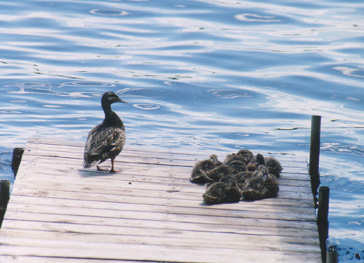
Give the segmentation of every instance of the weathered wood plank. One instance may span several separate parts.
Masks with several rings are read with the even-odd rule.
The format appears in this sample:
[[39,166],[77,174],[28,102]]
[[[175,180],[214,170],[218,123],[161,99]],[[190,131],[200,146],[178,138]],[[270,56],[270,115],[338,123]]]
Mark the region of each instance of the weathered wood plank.
[[[146,178],[146,174],[141,172],[141,167],[136,165],[133,170],[129,169],[124,169],[120,175],[115,175],[111,176],[107,172],[103,173],[91,170],[80,170],[79,173],[80,177],[87,177],[95,181],[99,180],[106,181],[113,181],[115,182],[120,180],[125,181],[137,181],[155,183],[162,183],[169,182],[173,183],[182,184],[187,187],[192,185],[191,184],[189,179],[191,175],[184,170],[177,176],[174,174],[167,176],[165,171],[158,169],[159,170],[157,175],[153,174],[150,170]],[[68,177],[73,179],[74,175],[69,174],[65,168],[57,168],[61,165],[54,164],[54,168],[46,174],[43,173],[46,168],[44,164],[32,168],[32,171],[40,177],[58,176],[64,179]],[[287,175],[283,174],[279,181],[281,186],[290,186],[303,187],[302,191],[309,191],[310,182],[306,180],[297,180],[287,179]]]
[[[199,157],[192,157],[191,155],[179,154],[160,153],[154,152],[155,153],[125,150],[124,150],[118,159],[122,160],[124,162],[133,162],[137,161],[143,163],[150,163],[157,164],[189,166],[193,165],[196,161],[208,158],[210,155],[202,155]],[[59,157],[73,159],[83,159],[83,149],[79,147],[77,151],[73,151],[59,150],[58,147],[56,152],[51,150],[50,145],[43,145],[43,147],[34,147],[29,150],[33,156],[42,157]],[[286,169],[289,168],[296,169],[300,168],[303,169],[308,166],[304,163],[292,163],[288,160],[285,161],[280,159]],[[219,160],[224,160],[225,156],[219,156]]]
[[[118,185],[112,183],[104,183],[110,187],[106,188],[102,185],[89,183],[89,184],[76,183],[72,184],[59,182],[52,182],[39,180],[40,184],[34,185],[28,185],[34,181],[24,179],[28,184],[19,183],[18,185],[24,188],[35,188],[47,190],[58,189],[62,186],[65,191],[82,192],[88,191],[93,193],[114,194],[124,191],[126,194],[137,191],[140,195],[144,196],[144,191],[147,196],[151,195],[161,197],[168,195],[169,196],[176,196],[180,194],[184,196],[190,195],[190,198],[196,198],[197,195],[202,202],[201,194],[202,195],[206,187],[200,186],[193,186],[185,187],[181,185],[171,183],[161,184],[156,184],[144,182],[140,182],[120,181]],[[292,191],[284,191],[284,187],[282,185],[279,195],[280,198],[299,199],[312,200],[312,194],[308,191],[298,191],[298,188],[293,187]]]
[[[144,189],[144,187],[152,189],[157,188],[164,189],[164,187],[159,185],[175,185],[193,192],[200,192],[201,186],[189,183],[189,176],[184,178],[163,177],[163,178],[152,176],[146,177],[140,174],[130,174],[126,172],[113,176],[108,173],[103,173],[103,177],[100,173],[85,174],[80,172],[78,177],[72,177],[72,181],[76,184],[79,183],[90,185],[100,185],[101,183],[107,186],[111,184],[115,186],[115,182],[119,182],[120,186],[126,183],[137,188],[140,184]],[[62,181],[64,182],[67,177],[66,172],[54,171],[48,171],[47,174],[41,174],[41,170],[35,169],[31,170],[37,172],[31,177],[38,181],[58,182]],[[311,193],[309,188],[307,188],[307,184],[301,182],[297,183],[283,179],[280,181],[287,182],[279,185],[281,190],[286,191],[304,193]],[[24,176],[22,182],[29,184],[29,177]]]
[[[151,164],[121,163],[123,162],[116,161],[117,167],[122,170],[122,173],[111,176],[108,172],[99,172],[94,169],[80,169],[83,164],[79,161],[73,163],[73,159],[71,160],[65,159],[57,162],[52,158],[43,157],[41,158],[31,157],[27,164],[31,169],[38,172],[38,174],[44,174],[44,170],[49,170],[50,165],[52,168],[51,173],[60,172],[64,176],[70,174],[66,171],[75,170],[80,176],[89,177],[118,178],[123,178],[123,174],[136,175],[173,178],[179,178],[188,181],[193,166],[188,167]],[[296,183],[308,184],[310,183],[307,174],[290,171],[286,171],[281,174],[282,181],[299,181]],[[22,168],[25,170],[30,170],[28,169]]]
[[[173,157],[180,155],[186,156],[190,159],[203,158],[207,158],[211,153],[215,153],[219,156],[223,156],[228,153],[219,151],[215,152],[208,151],[204,149],[199,148],[198,151],[193,150],[189,149],[189,151],[183,150],[179,148],[164,148],[149,146],[147,148],[143,145],[133,145],[129,146],[128,143],[124,148],[123,152],[130,152],[139,155],[143,154],[147,156],[159,156],[157,157],[165,156],[170,159],[178,159]],[[65,146],[64,151],[70,151],[72,152],[77,151],[81,154],[83,152],[84,142],[67,140],[63,138],[55,138],[51,139],[46,137],[40,138],[33,137],[29,139],[27,148],[32,147],[42,147],[45,145],[48,150],[52,149],[52,145],[56,145],[58,150]],[[290,153],[279,153],[273,154],[269,153],[269,155],[276,156],[281,161],[287,160],[291,164],[293,164],[307,168],[308,161],[307,160],[307,153],[303,152],[298,155],[296,151],[294,154]]]
[[[19,190],[17,188],[13,193],[13,202],[20,199],[14,199],[18,196],[48,198],[59,198],[69,200],[80,200],[106,202],[119,202],[144,204],[169,205],[187,207],[200,207],[209,208],[209,206],[203,205],[201,198],[202,190],[200,194],[188,194],[190,199],[185,198],[185,193],[176,192],[174,191],[164,194],[156,195],[155,192],[150,192],[146,193],[142,190],[134,190],[132,194],[124,194],[121,201],[119,195],[109,193],[105,194],[92,192],[78,191],[66,191],[54,189],[46,189],[28,188],[24,187]],[[253,208],[258,211],[261,207],[266,210],[270,207],[276,211],[281,210],[286,211],[291,209],[301,213],[304,210],[295,210],[297,209],[308,208],[309,213],[313,213],[314,206],[312,200],[298,199],[291,199],[278,197],[259,200],[259,205],[257,208],[257,202],[242,202],[238,205],[220,204],[213,207],[213,209],[221,208],[224,209],[246,209]]]
[[310,222],[293,222],[293,224],[283,221],[277,224],[271,220],[266,220],[262,219],[258,221],[254,219],[247,219],[239,224],[228,224],[210,223],[203,220],[195,222],[192,220],[184,222],[182,221],[162,220],[152,220],[145,218],[102,218],[93,216],[43,213],[39,213],[20,211],[10,211],[8,215],[7,229],[24,229],[24,225],[26,225],[30,222],[67,224],[80,225],[88,225],[91,229],[99,226],[122,227],[138,228],[145,229],[146,233],[150,229],[171,230],[178,231],[182,230],[187,231],[215,233],[231,233],[257,235],[276,236],[287,236],[291,237],[299,234],[301,238],[309,237],[317,239],[318,235],[314,230],[316,225]]
[[[164,166],[180,166],[188,170],[192,168],[196,161],[207,158],[209,156],[190,158],[186,158],[182,155],[178,155],[179,159],[174,159],[172,162],[169,158],[174,158],[170,156],[160,157],[162,156],[154,157],[142,155],[137,152],[134,156],[127,155],[127,153],[123,151],[119,157],[116,160],[119,164],[127,167],[130,163],[134,165],[136,164],[145,165],[150,165],[163,167]],[[30,159],[32,156],[34,160],[41,159],[45,162],[49,161],[50,162],[54,161],[55,156],[60,158],[56,161],[62,164],[66,167],[71,166],[77,168],[81,168],[83,160],[82,161],[83,156],[82,152],[68,156],[62,152],[58,152],[51,151],[47,153],[43,151],[36,150],[32,150],[27,152]],[[287,161],[287,163],[282,162],[284,168],[283,173],[294,173],[301,174],[307,177],[307,173],[302,170],[308,169],[306,165],[302,165],[292,164]],[[38,151],[42,154],[37,154]]]
[[[281,213],[273,211],[265,211],[243,210],[203,209],[199,208],[193,209],[190,207],[187,208],[170,206],[156,206],[148,205],[144,206],[135,204],[136,205],[131,204],[115,203],[114,209],[108,209],[102,208],[98,209],[85,207],[81,207],[83,215],[96,216],[100,214],[106,217],[121,217],[127,214],[134,215],[138,218],[142,218],[147,215],[156,217],[167,216],[172,220],[173,217],[175,219],[195,216],[210,217],[215,218],[219,221],[223,221],[224,218],[237,219],[251,218],[252,219],[273,219],[289,221],[307,221],[314,222],[315,220],[314,216],[306,213],[298,215],[297,213],[291,212]],[[29,211],[33,208],[40,212],[47,213],[45,212],[54,213],[63,213],[76,215],[79,214],[79,207],[73,206],[55,206],[51,204],[47,205],[43,204],[40,205],[36,204],[26,204],[14,202],[11,209],[18,209],[15,211]],[[145,210],[139,210],[142,206]],[[121,210],[123,206],[126,210]]]
[[[38,239],[74,241],[102,243],[106,241],[113,244],[143,244],[165,246],[180,246],[188,248],[213,249],[225,248],[230,249],[258,250],[267,251],[276,251],[276,250],[288,252],[319,252],[317,238],[311,238],[307,237],[298,239],[292,237],[286,236],[249,235],[237,233],[215,233],[212,240],[211,233],[199,231],[184,231],[153,229],[148,230],[138,228],[122,227],[98,226],[95,230],[91,230],[90,226],[50,223],[28,222],[23,229],[16,228],[4,230],[4,234],[10,237],[18,238],[17,237]],[[51,230],[43,231],[44,225]],[[268,236],[270,242],[265,242]],[[222,239],[225,242],[215,242]],[[305,244],[303,246],[298,244]]]
[[320,262],[320,251],[313,202],[305,163],[298,160],[293,160],[296,156],[281,156],[280,160],[285,169],[280,180],[281,189],[278,198],[267,199],[254,202],[244,202],[211,206],[203,205],[201,196],[206,187],[192,184],[189,180],[191,170],[195,162],[209,156],[207,152],[194,153],[164,149],[126,148],[117,160],[116,165],[123,169],[122,173],[112,174],[82,169],[82,159],[83,145],[78,142],[63,142],[44,139],[30,139],[26,148],[0,235],[0,255],[11,262],[89,262],[125,261],[192,262],[236,262],[245,261],[278,262]]
[[[53,257],[25,256],[13,256],[1,255],[1,260],[3,260],[3,262],[10,263],[66,263],[70,262],[77,263],[90,263],[90,259],[74,258],[57,257]],[[108,261],[107,259],[99,260],[92,259],[92,263],[104,263]],[[118,260],[118,262],[139,263],[142,261],[121,260]],[[113,260],[109,260],[114,262],[116,262]]]
[[[292,253],[293,252],[269,251],[250,250],[248,254],[246,250],[220,249],[188,249],[181,247],[168,247],[147,245],[143,246],[131,244],[123,244],[123,246],[106,243],[63,242],[61,241],[49,242],[46,240],[38,240],[37,244],[34,244],[32,239],[8,238],[13,245],[5,245],[0,247],[0,253],[7,250],[9,254],[17,256],[30,255],[36,255],[39,257],[57,257],[61,258],[69,254],[69,258],[94,259],[109,261],[116,260],[120,261],[125,260],[133,260],[140,257],[139,261],[176,262],[213,262],[217,263],[224,262],[236,262],[241,259],[247,262],[295,262],[299,261],[306,262],[317,262],[318,252]],[[16,245],[20,243],[25,245]]]

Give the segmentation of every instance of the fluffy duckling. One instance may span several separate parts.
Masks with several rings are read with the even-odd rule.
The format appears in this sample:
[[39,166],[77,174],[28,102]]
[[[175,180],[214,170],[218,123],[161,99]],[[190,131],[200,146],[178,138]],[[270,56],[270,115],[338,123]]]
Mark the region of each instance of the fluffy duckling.
[[207,176],[205,172],[211,170],[217,166],[219,166],[221,163],[215,154],[212,154],[209,159],[204,160],[196,163],[192,170],[190,181],[197,184],[204,184],[208,182],[211,182],[211,179]]
[[279,183],[277,177],[271,173],[270,172],[268,167],[262,165],[260,166],[259,166],[257,170],[258,174],[257,176],[260,176],[263,180],[264,184],[267,189],[267,192],[265,198],[275,197],[278,195],[279,189]]
[[263,155],[259,153],[250,160],[247,166],[247,170],[251,171],[255,171],[258,167],[260,165],[265,165],[264,155],[263,157]]
[[241,198],[241,194],[238,188],[222,182],[218,182],[211,184],[203,195],[203,199],[205,203],[210,205],[213,204],[228,203],[232,203],[239,202]]
[[237,154],[241,156],[243,156],[244,160],[244,161],[247,165],[253,157],[253,153],[251,151],[244,149],[243,149],[239,151],[238,152]]
[[98,170],[103,170],[98,165],[108,159],[111,159],[111,168],[110,172],[116,172],[114,168],[114,160],[116,157],[122,150],[124,146],[126,137],[125,130],[122,120],[119,117],[111,108],[111,103],[120,102],[126,103],[122,100],[113,92],[107,92],[102,95],[101,103],[105,116],[105,117],[102,123],[96,126],[89,132],[84,151],[84,168],[88,168],[96,164]]
[[227,155],[226,159],[224,160],[224,164],[228,164],[227,165],[233,161],[237,160],[242,161],[246,164],[248,164],[253,157],[253,155],[251,151],[243,149],[243,150],[238,151],[236,154],[234,153]]
[[267,193],[267,189],[264,184],[262,177],[258,176],[254,176],[245,180],[243,185],[242,186],[242,195],[244,200],[249,201],[264,199]]
[[273,157],[264,157],[265,163],[270,173],[277,177],[278,178],[280,177],[280,173],[283,169],[279,161]]
[[244,161],[238,160],[233,160],[233,161],[226,165],[229,166],[231,168],[231,172],[234,174],[236,174],[240,172],[246,171],[247,169],[246,163]]
[[223,164],[218,166],[208,171],[202,171],[204,177],[208,179],[208,182],[218,182],[222,177],[226,175],[233,174],[233,168],[230,167],[226,165]]
[[264,165],[260,165],[254,173],[252,177],[246,179],[242,185],[242,195],[245,200],[259,200],[265,198],[276,197],[278,193],[279,189],[279,185],[278,180],[273,174],[269,173],[268,168]]
[[236,174],[235,174],[234,178],[235,178],[236,185],[241,191],[243,188],[243,186],[246,180],[255,176],[255,173],[251,171],[246,171],[248,170],[240,172]]
[[234,174],[225,174],[227,175],[223,175],[220,179],[219,182],[225,183],[226,184],[230,186],[236,186],[237,188],[237,184],[236,175]]

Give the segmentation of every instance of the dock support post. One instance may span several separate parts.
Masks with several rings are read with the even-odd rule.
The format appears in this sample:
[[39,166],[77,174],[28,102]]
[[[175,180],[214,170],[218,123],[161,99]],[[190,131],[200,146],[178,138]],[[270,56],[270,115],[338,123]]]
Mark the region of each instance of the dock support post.
[[333,245],[329,247],[328,246],[326,261],[326,263],[337,263],[338,261],[338,254],[336,248],[337,247]]
[[311,136],[310,153],[309,172],[311,179],[311,185],[312,191],[314,198],[317,194],[317,189],[320,184],[319,171],[319,165],[320,143],[320,138],[321,120],[321,116],[312,116],[311,121]]
[[329,224],[328,220],[329,202],[329,196],[330,188],[326,186],[321,186],[319,189],[319,203],[317,217],[317,222],[319,234],[320,245],[322,258],[322,262],[326,262],[326,243],[328,236],[328,232]]
[[4,218],[7,206],[10,196],[10,181],[6,180],[1,180],[0,183],[0,229]]
[[23,153],[24,153],[24,148],[15,148],[13,149],[12,164],[12,169],[15,177],[17,175],[18,169],[20,165]]

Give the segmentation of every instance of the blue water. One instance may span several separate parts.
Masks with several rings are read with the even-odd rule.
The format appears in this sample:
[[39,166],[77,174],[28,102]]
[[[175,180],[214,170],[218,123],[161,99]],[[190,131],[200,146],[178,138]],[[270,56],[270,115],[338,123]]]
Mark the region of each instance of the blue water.
[[311,115],[322,115],[320,168],[322,184],[330,186],[330,243],[338,246],[341,262],[364,262],[364,2],[351,0],[313,1],[264,1],[212,0],[207,1],[147,0],[74,1],[60,0],[55,1],[25,0],[9,1],[1,0],[0,5],[0,90],[0,173],[7,178],[11,176],[10,162],[12,149],[17,146],[24,146],[30,136],[63,136],[75,140],[84,141],[90,128],[100,122],[103,116],[99,103],[103,92],[113,90],[130,103],[114,106],[127,127],[127,145],[149,145],[195,151],[208,149],[214,152],[229,152],[244,147],[255,151],[291,154],[305,162],[308,158]]

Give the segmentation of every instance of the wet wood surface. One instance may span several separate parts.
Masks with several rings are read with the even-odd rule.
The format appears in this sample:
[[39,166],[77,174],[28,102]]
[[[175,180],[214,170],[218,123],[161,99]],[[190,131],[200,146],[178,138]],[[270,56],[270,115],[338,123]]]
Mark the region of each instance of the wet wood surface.
[[98,172],[94,169],[82,169],[83,144],[45,139],[31,139],[26,146],[0,234],[0,257],[7,262],[119,262],[295,262],[320,262],[321,258],[314,206],[307,166],[304,160],[296,160],[291,156],[276,156],[281,162],[284,168],[280,181],[279,197],[252,202],[244,202],[207,206],[202,203],[202,196],[206,187],[189,183],[190,173],[195,162],[208,157],[209,153],[188,153],[180,150],[177,152],[163,148],[157,149],[127,145],[116,161],[116,169],[122,169],[119,173]]

